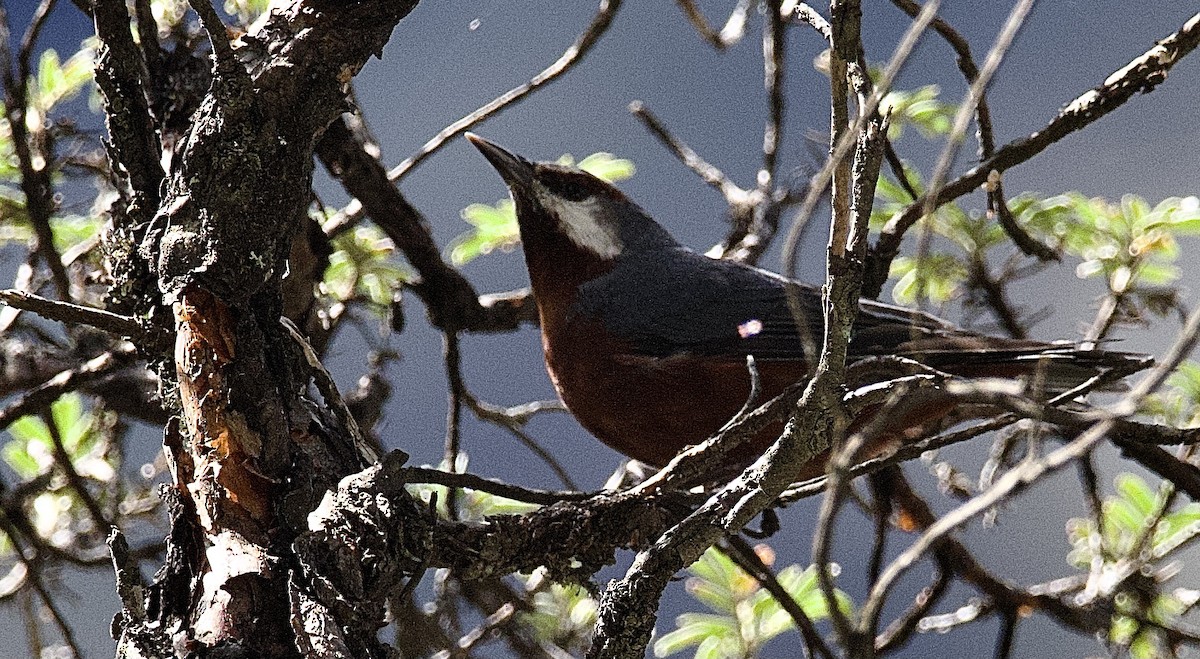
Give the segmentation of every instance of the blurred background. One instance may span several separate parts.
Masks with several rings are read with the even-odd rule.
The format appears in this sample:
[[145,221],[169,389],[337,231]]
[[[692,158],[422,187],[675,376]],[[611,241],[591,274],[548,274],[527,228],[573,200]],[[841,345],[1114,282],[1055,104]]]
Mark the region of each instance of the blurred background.
[[[674,2],[629,0],[596,48],[568,75],[472,130],[527,157],[548,160],[603,151],[634,162],[636,173],[619,186],[685,243],[702,252],[720,240],[727,228],[723,198],[680,164],[626,109],[640,99],[676,135],[743,187],[752,188],[758,167],[767,105],[762,82],[759,17],[752,14],[746,38],[723,53],[701,40]],[[590,21],[597,3],[482,0],[441,3],[425,1],[399,25],[387,49],[356,78],[357,99],[390,167],[412,154],[441,128],[530,77],[560,56]],[[998,145],[1041,129],[1061,107],[1180,27],[1197,8],[1171,0],[1050,0],[1037,5],[991,87],[989,98]],[[1074,191],[1115,201],[1130,193],[1155,204],[1165,198],[1200,193],[1199,58],[1182,60],[1163,84],[1004,176],[1009,196],[1028,191],[1045,196]],[[346,326],[330,349],[327,362],[343,390],[354,387],[372,349],[386,346],[402,356],[385,370],[395,389],[378,430],[387,448],[404,448],[416,463],[437,464],[442,456],[448,397],[440,333],[429,326],[416,296],[407,296],[404,333],[387,336]],[[975,521],[962,534],[993,572],[1029,584],[1068,574],[1066,521],[1087,513],[1073,474],[1043,481],[1016,499],[989,529]],[[429,221],[440,246],[471,229],[460,214],[470,203],[494,203],[507,195],[501,181],[473,148],[460,138],[405,177],[400,188]],[[801,181],[820,166],[827,145],[829,80],[811,64],[825,47],[814,31],[794,25],[787,37],[786,118],[780,168]],[[465,384],[481,400],[507,405],[555,397],[542,363],[536,328],[509,334],[462,337]],[[1077,260],[1069,259],[1011,287],[1014,301],[1029,311],[1048,310],[1030,333],[1037,339],[1080,339],[1095,313],[1104,282],[1076,277]],[[502,429],[466,415],[462,442],[473,473],[533,487],[560,487],[552,471]],[[583,431],[567,414],[537,416],[528,429],[584,489],[600,488],[621,458]],[[112,654],[107,626],[118,606],[109,573],[65,574],[58,585],[90,657]],[[896,84],[898,90],[938,84],[942,101],[957,104],[967,91],[947,44],[926,35]],[[1103,646],[1036,616],[1021,624],[1014,657],[1102,655]],[[864,594],[871,520],[847,513],[838,527],[833,556],[843,567],[838,584],[859,602]],[[1012,4],[949,1],[939,13],[968,39],[979,60],[991,45]],[[905,656],[988,656],[998,623],[994,619],[945,635],[917,635]],[[768,542],[777,554],[777,565],[808,564],[817,500],[807,500],[782,511],[783,530]],[[910,19],[888,3],[864,2],[863,39],[870,63],[885,63]],[[519,249],[481,255],[462,269],[480,292],[505,291],[528,284]],[[67,56],[91,31],[83,14],[63,2],[48,22],[42,44]],[[1116,333],[1118,349],[1160,354],[1178,334],[1179,322],[1166,318],[1148,326],[1124,326]],[[823,279],[826,210],[806,233],[798,272],[809,283]],[[898,152],[927,177],[942,144],[910,129],[896,143]],[[659,633],[673,629],[676,614],[703,609],[678,583],[669,589],[660,616]],[[938,458],[975,473],[987,456],[990,440],[983,438],[944,452]],[[4,612],[0,617],[0,657],[21,656],[19,618]],[[1184,243],[1179,261],[1184,305],[1195,306],[1189,285],[1200,271],[1192,256],[1199,245]],[[916,461],[905,468],[941,511],[955,503],[939,494],[926,465]],[[326,207],[339,208],[350,200],[318,167],[317,193]],[[158,450],[158,430],[146,428],[130,455],[149,462]],[[35,8],[30,0],[6,3],[13,32],[19,34]],[[720,25],[736,3],[732,0],[697,2],[712,23]],[[1105,450],[1100,483],[1110,490],[1115,473],[1133,468]],[[763,656],[798,656],[798,637],[784,633]],[[968,603],[974,592],[957,585],[937,611],[943,613]],[[10,282],[22,249],[0,250],[0,277]],[[912,593],[925,584],[931,567],[914,569],[900,593]],[[970,168],[976,146],[972,130],[954,172]],[[621,555],[618,565],[600,576],[600,583],[624,573],[631,555]],[[963,210],[982,212],[982,193],[960,199]],[[778,244],[760,265],[780,270]],[[91,114],[80,126],[101,131],[100,118]],[[898,595],[885,615],[896,615],[906,602]],[[961,308],[952,302],[940,310],[956,320]],[[1188,569],[1181,583],[1195,587],[1197,572]],[[479,656],[504,656],[498,645]],[[904,542],[893,541],[889,556],[903,549]]]

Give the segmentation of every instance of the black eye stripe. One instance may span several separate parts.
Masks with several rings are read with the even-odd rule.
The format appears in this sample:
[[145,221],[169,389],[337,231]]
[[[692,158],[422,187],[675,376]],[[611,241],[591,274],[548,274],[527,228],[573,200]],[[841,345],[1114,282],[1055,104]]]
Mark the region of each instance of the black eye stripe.
[[591,186],[587,185],[582,181],[577,180],[572,177],[555,177],[544,181],[544,184],[556,195],[570,201],[580,201],[592,195]]

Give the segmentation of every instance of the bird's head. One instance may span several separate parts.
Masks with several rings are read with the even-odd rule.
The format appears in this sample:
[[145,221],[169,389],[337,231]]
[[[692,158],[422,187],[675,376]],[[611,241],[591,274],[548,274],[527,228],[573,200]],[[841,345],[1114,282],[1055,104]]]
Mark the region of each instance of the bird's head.
[[648,214],[612,185],[582,170],[553,163],[532,162],[472,133],[467,133],[466,138],[479,149],[506,182],[515,202],[520,229],[527,251],[544,235],[556,235],[567,239],[572,246],[602,261],[611,261],[634,252],[675,244],[673,240]]

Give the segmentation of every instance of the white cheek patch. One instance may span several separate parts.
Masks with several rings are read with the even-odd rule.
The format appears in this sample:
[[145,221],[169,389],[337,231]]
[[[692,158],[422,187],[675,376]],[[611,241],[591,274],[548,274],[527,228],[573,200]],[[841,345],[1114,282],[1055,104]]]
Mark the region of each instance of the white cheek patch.
[[623,246],[617,233],[617,227],[613,226],[614,219],[607,216],[607,210],[602,208],[596,199],[591,198],[578,202],[569,201],[549,194],[543,194],[539,191],[538,198],[543,207],[557,218],[563,231],[571,241],[581,248],[589,250],[601,258],[612,259],[621,253]]

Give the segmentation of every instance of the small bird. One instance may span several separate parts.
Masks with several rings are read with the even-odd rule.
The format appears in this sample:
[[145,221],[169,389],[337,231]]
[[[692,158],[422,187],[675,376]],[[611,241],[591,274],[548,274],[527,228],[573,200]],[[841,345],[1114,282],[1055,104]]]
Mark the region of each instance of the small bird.
[[[532,162],[470,132],[466,136],[505,180],[514,200],[524,254],[538,310],[546,367],[560,398],[584,428],[620,453],[653,466],[662,466],[684,447],[702,442],[729,421],[747,401],[751,387],[745,357],[754,356],[764,401],[806,376],[810,361],[787,300],[789,287],[798,291],[809,335],[820,338],[823,325],[819,290],[742,263],[703,256],[680,244],[644,210],[615,187],[581,170],[552,163]],[[1133,373],[1150,362],[1144,356],[1079,348],[1073,344],[997,338],[973,333],[926,313],[864,299],[852,329],[848,360],[891,355],[909,358],[940,371],[966,377],[1017,377],[1038,374],[1045,391],[1065,391],[1103,372]],[[898,419],[890,432],[894,439],[948,415],[955,405],[945,403]],[[742,447],[729,458],[741,467],[760,455],[780,433],[778,424]],[[822,463],[811,465],[810,477],[824,472]]]

